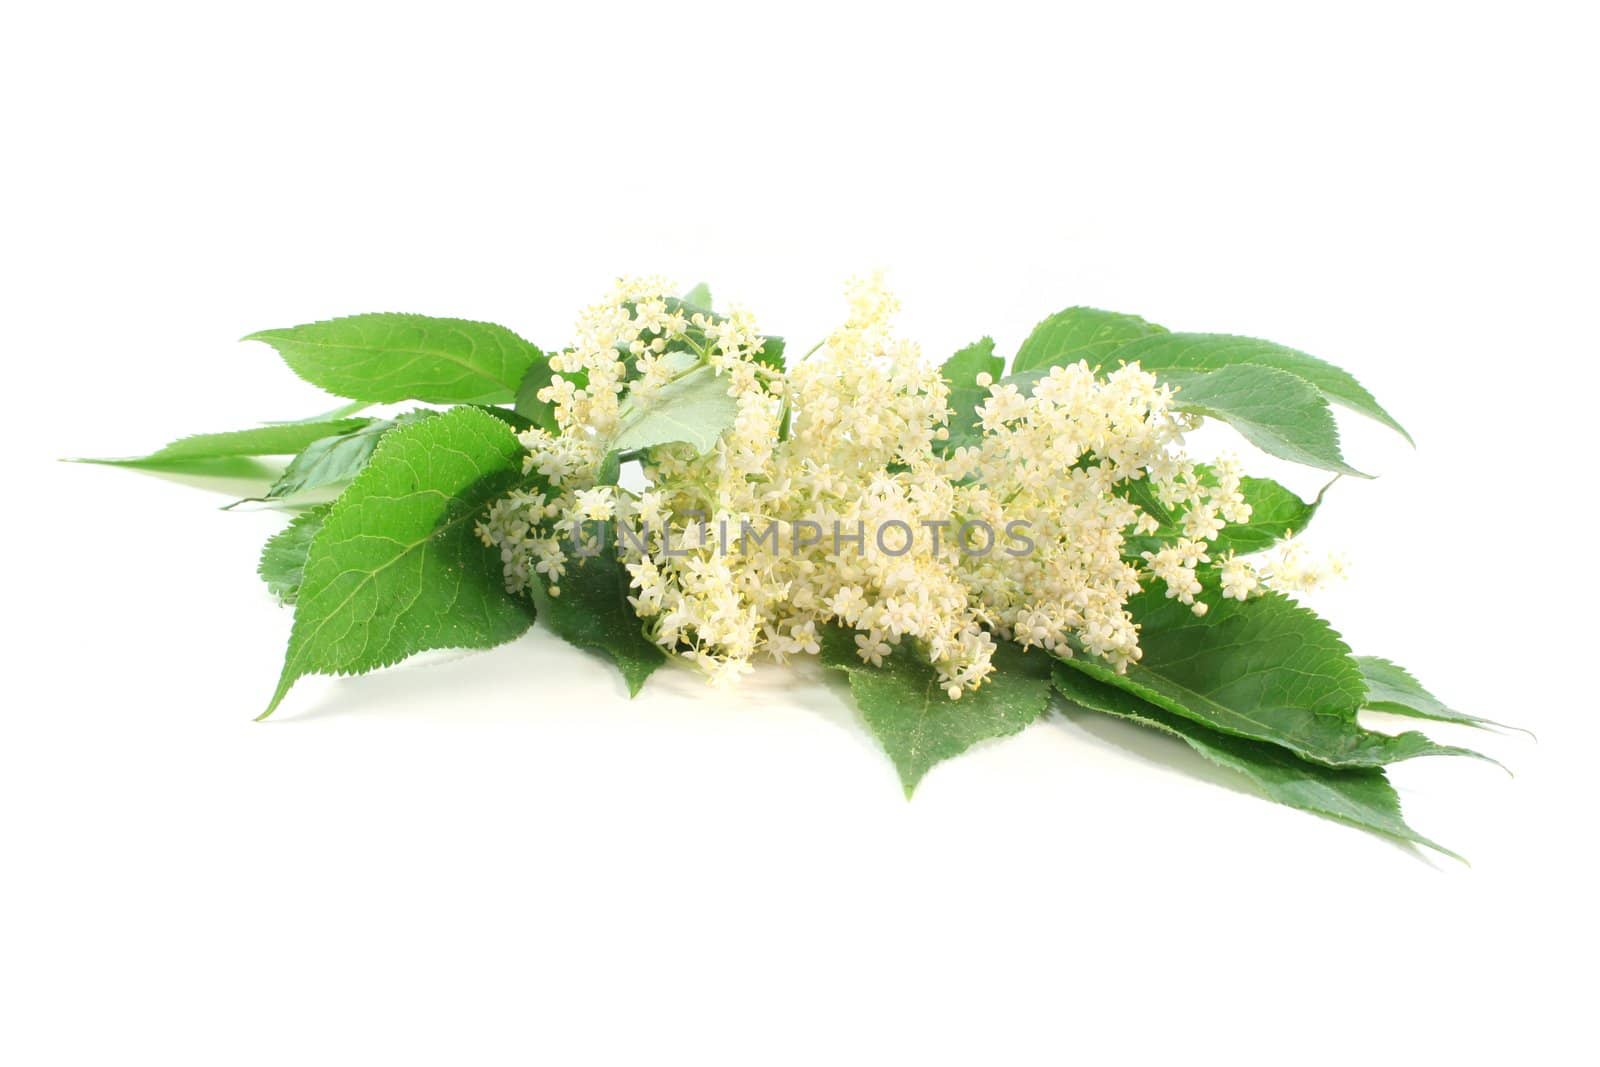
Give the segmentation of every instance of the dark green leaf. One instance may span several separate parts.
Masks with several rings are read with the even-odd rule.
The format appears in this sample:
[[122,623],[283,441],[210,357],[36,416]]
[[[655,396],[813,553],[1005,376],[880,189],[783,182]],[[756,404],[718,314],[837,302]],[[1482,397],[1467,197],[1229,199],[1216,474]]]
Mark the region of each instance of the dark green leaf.
[[785,369],[785,339],[779,336],[768,335],[763,338],[763,348],[755,355],[755,360],[780,372]]
[[533,421],[510,408],[495,405],[470,405],[475,408],[506,424],[515,433],[519,434],[534,427]]
[[[539,358],[531,364],[518,388],[514,408],[517,413],[551,434],[557,434],[561,431],[555,417],[554,405],[539,399],[538,392],[551,383],[555,373],[551,368],[547,358]],[[579,371],[562,372],[562,378],[572,382],[577,389],[587,388],[587,372]]]
[[666,653],[643,633],[642,623],[628,601],[629,577],[618,559],[611,525],[602,523],[597,554],[585,557],[569,550],[567,568],[559,583],[560,596],[553,596],[536,580],[532,588],[543,620],[556,634],[576,646],[599,652],[611,660],[621,672],[631,697],[636,695],[649,675],[666,661]]
[[937,671],[917,655],[909,640],[901,642],[878,668],[860,660],[852,631],[830,625],[823,633],[821,658],[825,666],[847,674],[852,695],[867,724],[895,765],[907,797],[933,765],[960,754],[980,741],[1014,734],[1037,718],[1048,706],[1050,686],[1050,659],[1041,651],[1026,652],[1011,642],[999,641],[994,658],[995,672],[978,690],[966,692],[957,700],[950,699],[939,682]]
[[299,376],[336,395],[379,404],[410,400],[440,403],[511,403],[530,365],[544,357],[538,348],[504,327],[482,322],[399,313],[379,313],[353,316],[255,333],[245,338],[271,344]]
[[1057,366],[1066,366],[1085,360],[1092,366],[1104,365],[1108,357],[1130,341],[1166,333],[1165,328],[1135,316],[1085,307],[1072,307],[1057,313],[1040,322],[1019,349],[1012,363],[1012,374]]
[[268,540],[263,549],[258,568],[258,573],[281,604],[292,604],[297,598],[302,580],[306,558],[312,541],[321,528],[331,504],[321,504],[296,515],[286,527]]
[[622,455],[618,450],[613,449],[604,456],[596,475],[596,485],[606,485],[613,486],[617,485],[620,478]]
[[297,679],[309,673],[346,674],[370,671],[432,648],[488,648],[513,639],[531,626],[534,610],[529,600],[505,593],[498,553],[481,544],[473,528],[490,503],[519,482],[522,450],[509,427],[478,409],[462,407],[387,433],[366,467],[331,507],[309,548],[283,672],[263,718],[277,706]]
[[1340,448],[1338,429],[1327,401],[1316,389],[1292,374],[1263,366],[1240,365],[1207,372],[1183,371],[1159,371],[1157,377],[1178,389],[1173,404],[1178,410],[1215,418],[1234,427],[1241,435],[1268,454],[1313,467],[1360,477],[1369,477],[1345,464]]
[[1210,609],[1203,617],[1159,592],[1146,591],[1129,600],[1129,610],[1141,627],[1142,657],[1122,674],[1084,655],[1065,661],[1073,668],[1184,717],[1229,734],[1277,744],[1309,760],[1335,767],[1372,767],[1427,754],[1478,755],[1467,750],[1437,745],[1416,731],[1390,736],[1361,728],[1356,718],[1366,695],[1365,683],[1343,640],[1318,616],[1275,593],[1242,601],[1209,599]]
[[1398,797],[1381,768],[1334,769],[1305,761],[1274,745],[1248,740],[1212,730],[1182,716],[1174,715],[1131,694],[1058,664],[1053,675],[1059,693],[1076,705],[1138,723],[1178,737],[1207,760],[1246,776],[1267,798],[1290,807],[1318,814],[1358,827],[1428,847],[1455,858],[1461,857],[1413,831],[1403,820]]
[[1142,368],[1165,378],[1168,371],[1212,371],[1235,366],[1258,366],[1289,373],[1307,382],[1326,399],[1366,415],[1394,429],[1411,441],[1407,432],[1377,402],[1373,396],[1348,372],[1306,353],[1263,340],[1222,334],[1180,333],[1141,338],[1116,349],[1115,358],[1123,362],[1139,362]]

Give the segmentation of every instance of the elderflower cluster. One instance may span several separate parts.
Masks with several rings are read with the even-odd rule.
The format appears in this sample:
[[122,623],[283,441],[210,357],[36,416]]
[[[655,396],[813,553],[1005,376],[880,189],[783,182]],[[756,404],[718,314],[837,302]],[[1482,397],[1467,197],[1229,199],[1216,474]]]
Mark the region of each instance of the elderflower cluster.
[[1346,577],[1348,564],[1344,557],[1333,552],[1316,558],[1290,530],[1265,556],[1253,563],[1230,554],[1222,559],[1219,571],[1221,596],[1242,601],[1265,589],[1291,594],[1311,592]]
[[[581,547],[613,553],[627,580],[629,602],[649,638],[725,684],[750,671],[754,659],[817,653],[825,627],[847,627],[863,660],[878,664],[907,642],[934,667],[952,699],[981,685],[991,672],[996,635],[1064,657],[1083,650],[1121,667],[1139,659],[1138,630],[1125,605],[1145,581],[1203,614],[1201,569],[1224,525],[1250,520],[1237,463],[1227,459],[1201,469],[1181,451],[1191,419],[1172,410],[1172,392],[1135,364],[1104,372],[1085,363],[1051,368],[1023,386],[991,383],[977,411],[952,412],[948,385],[915,344],[894,333],[895,300],[875,277],[850,283],[847,318],[816,350],[781,373],[760,360],[764,338],[748,313],[690,314],[659,279],[628,280],[580,316],[572,347],[550,359],[552,378],[538,396],[551,405],[557,430],[524,432],[526,486],[496,503],[479,532],[501,554],[508,588],[521,593],[537,581],[555,598]],[[623,488],[602,469],[627,412],[650,405],[671,382],[709,366],[733,402],[732,424],[703,455],[683,443],[641,449],[642,488]],[[1224,595],[1244,599],[1266,579],[1231,557],[1216,561]],[[1278,588],[1303,576],[1305,564],[1283,557],[1269,576]],[[953,415],[982,427],[963,447],[948,447]],[[1156,548],[1132,554],[1127,538],[1159,535]],[[602,544],[596,524],[615,523],[615,539]]]
[[1315,555],[1290,532],[1253,568],[1261,586],[1285,593],[1311,592],[1347,577],[1348,561],[1337,553]]

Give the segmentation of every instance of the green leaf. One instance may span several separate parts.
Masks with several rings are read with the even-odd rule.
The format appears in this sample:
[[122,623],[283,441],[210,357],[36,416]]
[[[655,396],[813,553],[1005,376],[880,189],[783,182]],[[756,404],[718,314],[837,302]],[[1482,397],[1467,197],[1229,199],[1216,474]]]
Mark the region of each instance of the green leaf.
[[622,460],[619,450],[613,449],[604,456],[596,473],[595,485],[603,485],[616,486],[620,480]]
[[995,343],[991,337],[986,336],[952,355],[941,367],[941,374],[950,384],[948,404],[952,411],[947,424],[949,439],[941,444],[941,451],[947,455],[959,447],[973,447],[981,444],[982,428],[975,409],[989,396],[989,387],[976,385],[979,373],[987,373],[997,380],[1002,376],[1005,361],[994,354]]
[[1322,504],[1323,492],[1308,502],[1274,480],[1247,476],[1241,479],[1241,491],[1252,510],[1249,522],[1226,525],[1213,546],[1217,552],[1245,555],[1266,550],[1290,534],[1304,531]]
[[531,583],[542,620],[559,636],[575,646],[599,652],[611,660],[621,672],[631,696],[636,696],[648,676],[666,661],[666,652],[643,634],[643,626],[627,598],[630,587],[628,574],[616,557],[615,536],[609,524],[602,524],[600,552],[587,558],[570,551],[566,572],[559,581],[560,596],[552,596],[540,582]]
[[510,403],[531,364],[544,357],[538,348],[504,327],[482,322],[399,313],[379,313],[347,317],[251,334],[244,339],[264,341],[276,349],[296,374],[333,394],[378,404],[412,400],[434,403]]
[[1111,354],[1130,342],[1141,338],[1167,334],[1165,328],[1135,316],[1085,307],[1072,307],[1052,315],[1039,323],[1019,349],[1012,363],[1012,374],[1060,365],[1067,366],[1083,360],[1094,366],[1102,365]]
[[878,668],[860,660],[852,631],[831,625],[823,632],[821,658],[824,666],[846,673],[852,695],[867,724],[894,763],[908,799],[929,768],[959,754],[981,741],[1017,733],[1044,712],[1049,702],[1051,660],[1041,651],[1025,652],[1012,642],[998,641],[994,658],[995,672],[980,688],[951,701],[939,681],[936,669],[918,657],[909,640],[901,642]]
[[314,441],[295,457],[265,495],[267,499],[279,500],[316,490],[345,483],[353,479],[367,463],[384,434],[393,429],[432,416],[430,411],[417,411],[404,414],[393,420],[375,420],[354,430]]
[[754,358],[759,362],[781,373],[785,368],[785,351],[786,343],[782,336],[766,335],[763,340],[763,346]]
[[[1321,504],[1322,494],[1309,503],[1274,480],[1246,476],[1241,479],[1241,492],[1253,510],[1248,523],[1226,524],[1208,553],[1215,559],[1230,553],[1241,556],[1266,550],[1290,533],[1304,531]],[[1151,535],[1129,535],[1125,540],[1124,555],[1135,560],[1145,551],[1154,552],[1182,536],[1182,512],[1171,513],[1152,497],[1147,479],[1125,484],[1129,498],[1160,520],[1162,525]],[[1209,469],[1201,463],[1197,468],[1203,482],[1216,484]]]
[[559,433],[559,429],[554,412],[554,405],[538,398],[538,393],[551,383],[554,373],[546,360],[537,360],[530,366],[518,388],[514,403],[514,409],[542,429],[553,434]]
[[1313,467],[1364,478],[1368,476],[1345,464],[1340,448],[1338,429],[1326,399],[1304,381],[1291,374],[1263,366],[1239,365],[1208,372],[1160,371],[1157,377],[1178,389],[1173,404],[1178,410],[1218,419],[1234,427],[1246,439],[1270,455]]
[[1415,832],[1403,819],[1397,794],[1380,768],[1333,769],[1302,760],[1274,745],[1244,739],[1210,729],[1058,664],[1053,677],[1059,694],[1078,706],[1138,723],[1179,738],[1205,759],[1246,776],[1265,796],[1273,801],[1405,841],[1423,845],[1460,860],[1460,856]]
[[1371,656],[1355,656],[1354,660],[1361,672],[1366,688],[1365,708],[1392,714],[1479,727],[1496,727],[1504,729],[1520,729],[1457,711],[1446,705],[1428,691],[1407,670],[1387,659]]
[[177,440],[146,456],[129,458],[85,459],[80,462],[140,468],[165,468],[198,464],[216,460],[261,456],[294,455],[320,439],[360,429],[372,420],[364,418],[349,418],[329,421],[274,424],[243,430],[193,435]]
[[992,337],[985,336],[979,340],[963,348],[950,357],[941,367],[941,376],[953,386],[975,386],[977,376],[981,373],[987,373],[996,381],[1003,375],[1004,360],[994,353],[995,343]]
[[472,407],[504,423],[516,434],[520,434],[535,427],[533,422],[511,408],[495,405],[469,405]]
[[683,303],[692,307],[709,312],[713,309],[712,295],[707,283],[701,281],[681,297]]
[[[531,364],[518,388],[514,406],[517,413],[551,434],[558,434],[560,429],[555,417],[554,405],[538,398],[538,392],[551,383],[555,373],[550,366],[547,358],[538,358]],[[587,373],[580,370],[573,372],[563,372],[562,378],[573,382],[577,389],[587,388]]]
[[1129,600],[1129,611],[1141,627],[1141,658],[1121,674],[1098,660],[1082,655],[1063,661],[1073,668],[1178,715],[1228,734],[1277,744],[1304,758],[1333,767],[1372,767],[1427,754],[1478,755],[1467,750],[1437,745],[1416,731],[1390,736],[1361,728],[1356,715],[1366,696],[1366,685],[1344,642],[1321,618],[1276,593],[1241,602],[1211,597],[1204,617],[1158,591],[1144,591]]
[[724,431],[733,425],[737,411],[737,402],[728,392],[728,380],[717,375],[709,365],[702,365],[670,382],[648,401],[641,404],[624,401],[617,434],[611,444],[612,449],[627,452],[669,443],[685,443],[694,447],[697,453],[704,453],[713,447]]
[[1137,339],[1115,350],[1116,359],[1126,362],[1138,361],[1143,369],[1165,377],[1167,371],[1212,371],[1235,366],[1253,366],[1273,369],[1300,377],[1328,400],[1382,422],[1411,441],[1409,434],[1352,375],[1338,367],[1300,351],[1263,340],[1223,334],[1177,333]]
[[473,529],[489,504],[519,482],[522,450],[509,427],[480,410],[464,406],[387,433],[366,467],[328,510],[323,526],[310,543],[283,672],[263,718],[275,709],[297,679],[311,673],[350,675],[390,665],[421,651],[444,648],[488,648],[518,637],[533,622],[533,604],[504,590],[498,553],[482,544]]
[[302,581],[306,558],[312,541],[321,529],[331,504],[322,504],[309,509],[295,516],[285,528],[271,537],[264,546],[258,566],[258,573],[281,604],[292,604],[297,598]]

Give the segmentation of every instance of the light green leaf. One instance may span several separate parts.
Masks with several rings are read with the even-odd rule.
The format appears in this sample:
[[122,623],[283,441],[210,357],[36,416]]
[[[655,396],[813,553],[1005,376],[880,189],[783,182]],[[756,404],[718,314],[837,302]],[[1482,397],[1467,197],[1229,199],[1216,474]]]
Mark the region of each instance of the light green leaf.
[[141,457],[84,459],[77,462],[155,469],[204,464],[210,461],[262,456],[294,455],[320,439],[357,430],[372,421],[365,418],[350,418],[329,421],[274,424],[243,430],[193,435],[174,441],[153,453]]
[[368,464],[328,511],[308,550],[283,672],[263,718],[275,709],[297,679],[309,673],[348,674],[374,670],[431,648],[489,648],[515,638],[531,625],[535,613],[529,600],[505,593],[498,553],[481,544],[473,528],[489,504],[519,482],[522,451],[509,426],[478,409],[462,407],[387,433]]
[[908,639],[895,648],[879,668],[860,660],[852,631],[831,625],[823,632],[821,657],[824,665],[847,674],[854,702],[896,767],[907,797],[933,765],[960,754],[978,742],[1017,733],[1044,712],[1049,702],[1051,660],[1041,651],[1026,652],[1011,642],[999,641],[994,658],[995,672],[980,688],[952,701],[939,683],[937,671],[917,655]]
[[627,452],[669,443],[684,443],[693,446],[697,453],[704,453],[713,447],[724,431],[733,425],[737,411],[737,402],[728,392],[729,380],[716,374],[709,365],[703,365],[666,384],[651,400],[638,404],[625,400],[617,433],[611,444],[612,449]]
[[987,373],[997,381],[1003,373],[1004,360],[994,354],[995,343],[991,337],[986,336],[952,355],[941,367],[941,374],[950,385],[948,404],[952,412],[947,423],[949,438],[940,445],[941,452],[948,454],[959,447],[972,447],[980,444],[982,432],[976,410],[989,395],[989,387],[976,385],[979,373]]
[[1364,478],[1368,476],[1345,464],[1339,445],[1339,433],[1328,403],[1314,388],[1292,374],[1262,366],[1240,365],[1209,372],[1161,371],[1157,377],[1176,388],[1174,405],[1178,410],[1215,418],[1234,427],[1241,435],[1268,454],[1313,467]]
[[1412,440],[1402,426],[1379,405],[1374,397],[1349,373],[1309,354],[1267,341],[1225,334],[1175,333],[1137,339],[1115,350],[1116,359],[1123,362],[1139,362],[1143,369],[1165,378],[1168,371],[1212,371],[1235,366],[1258,366],[1289,373],[1306,381],[1329,401],[1371,417]]
[[1444,704],[1423,687],[1407,670],[1387,659],[1371,656],[1355,656],[1354,660],[1361,672],[1366,688],[1365,707],[1392,714],[1479,727],[1498,727],[1504,729],[1520,729],[1457,711]]
[[1129,600],[1129,610],[1140,627],[1141,658],[1122,674],[1083,654],[1064,661],[1073,668],[1178,715],[1225,733],[1280,745],[1303,758],[1333,767],[1372,767],[1427,754],[1478,755],[1467,750],[1437,745],[1416,731],[1390,736],[1361,728],[1356,715],[1366,696],[1366,685],[1343,640],[1319,617],[1276,593],[1252,598],[1244,602],[1208,597],[1209,610],[1203,617],[1159,592],[1145,591]]
[[358,315],[251,334],[244,339],[264,341],[276,349],[296,374],[333,394],[378,404],[412,400],[434,403],[510,403],[531,364],[544,357],[538,348],[504,327],[482,322],[397,313]]
[[320,439],[307,446],[288,466],[266,494],[266,499],[281,500],[312,491],[346,483],[355,477],[371,457],[383,435],[393,429],[432,416],[428,410],[405,413],[394,420],[376,420],[349,432]]
[[[1304,531],[1321,504],[1322,494],[1309,503],[1274,480],[1246,476],[1241,479],[1241,492],[1253,510],[1249,522],[1226,524],[1208,553],[1216,560],[1227,554],[1245,555],[1266,550],[1290,533]],[[1162,507],[1150,494],[1148,480],[1127,483],[1129,498],[1146,509],[1162,523],[1151,535],[1130,535],[1125,540],[1124,555],[1135,560],[1145,551],[1154,552],[1182,536],[1182,511],[1175,514]],[[1207,485],[1216,483],[1207,465],[1197,464],[1198,474]]]
[[973,386],[979,373],[987,373],[996,381],[1003,375],[1004,360],[995,354],[995,343],[992,337],[985,336],[979,340],[963,348],[950,357],[941,367],[941,376],[953,386]]
[[682,302],[689,306],[709,312],[713,309],[712,295],[707,283],[703,282],[697,284],[682,297]]
[[559,636],[576,646],[601,653],[615,664],[625,680],[630,696],[636,696],[649,675],[666,661],[666,652],[643,634],[643,624],[626,598],[630,590],[629,576],[617,559],[614,529],[608,524],[601,524],[599,553],[585,557],[568,550],[567,570],[559,582],[560,596],[553,596],[537,581],[533,583],[533,594],[539,606],[540,617]]
[[1056,366],[1067,366],[1083,360],[1094,366],[1104,365],[1108,357],[1128,343],[1141,338],[1167,334],[1165,328],[1135,316],[1085,307],[1072,307],[1052,315],[1039,323],[1018,350],[1011,367],[1012,374]]
[[1404,841],[1423,845],[1460,860],[1458,855],[1415,832],[1404,820],[1397,795],[1380,768],[1334,769],[1307,762],[1274,745],[1244,739],[1212,730],[1058,663],[1053,678],[1060,694],[1078,706],[1138,723],[1179,738],[1207,760],[1244,775],[1270,800]]
[[331,504],[322,504],[309,509],[295,516],[285,528],[272,536],[264,546],[258,567],[258,573],[281,604],[291,604],[296,600],[302,580],[306,558],[312,541],[321,528]]

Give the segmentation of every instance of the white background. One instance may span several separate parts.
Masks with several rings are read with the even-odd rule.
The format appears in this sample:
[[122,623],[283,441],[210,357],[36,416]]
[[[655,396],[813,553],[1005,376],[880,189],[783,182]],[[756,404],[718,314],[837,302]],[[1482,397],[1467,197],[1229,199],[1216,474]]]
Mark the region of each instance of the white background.
[[[1037,1062],[1405,1062],[1426,1056],[1578,1062],[1594,991],[1593,438],[1596,264],[1593,33],[1575,5],[1305,6],[884,6],[627,5],[35,5],[8,15],[0,41],[4,123],[6,713],[0,757],[0,1058],[15,1064]],[[1042,315],[1075,302],[1137,312],[1175,328],[1249,333],[1295,345],[1351,368],[1413,432],[1420,448],[1345,416],[1348,454],[1379,480],[1340,483],[1310,536],[1353,557],[1354,581],[1317,601],[1357,651],[1393,656],[1460,708],[1532,728],[1540,739],[1435,731],[1500,756],[1518,776],[1467,761],[1414,761],[1393,771],[1413,823],[1474,861],[1471,869],[1260,801],[1175,745],[1109,721],[1055,719],[933,771],[911,804],[831,682],[765,670],[732,699],[666,669],[630,704],[610,669],[540,632],[503,649],[353,680],[303,682],[269,724],[250,722],[272,687],[289,624],[252,572],[274,514],[218,511],[224,494],[57,457],[140,453],[180,434],[304,416],[332,406],[243,333],[351,312],[400,310],[498,320],[551,347],[617,273],[661,272],[746,304],[803,350],[836,320],[845,276],[884,266],[931,357],[990,331],[1008,353]]]

